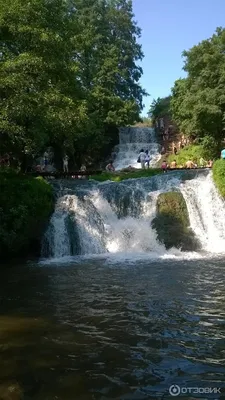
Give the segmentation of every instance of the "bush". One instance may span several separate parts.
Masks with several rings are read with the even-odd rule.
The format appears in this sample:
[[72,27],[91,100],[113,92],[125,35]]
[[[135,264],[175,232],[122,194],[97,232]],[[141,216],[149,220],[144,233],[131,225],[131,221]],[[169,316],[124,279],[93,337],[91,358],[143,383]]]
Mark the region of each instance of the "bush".
[[41,177],[35,178],[25,176],[9,169],[0,169],[0,176],[0,253],[1,259],[7,258],[11,255],[14,256],[21,255],[25,252],[37,250],[48,219],[52,212],[54,207],[54,200],[52,187]]
[[202,156],[204,158],[206,155],[203,146],[199,145],[191,145],[189,146],[188,146],[179,151],[180,152],[176,155],[173,154],[169,155],[168,160],[169,164],[170,163],[174,160],[176,160],[178,166],[183,165],[189,160],[191,160],[196,163],[199,164],[199,161]]
[[214,181],[220,193],[224,198],[225,196],[225,160],[221,159],[215,162],[213,166],[213,175]]

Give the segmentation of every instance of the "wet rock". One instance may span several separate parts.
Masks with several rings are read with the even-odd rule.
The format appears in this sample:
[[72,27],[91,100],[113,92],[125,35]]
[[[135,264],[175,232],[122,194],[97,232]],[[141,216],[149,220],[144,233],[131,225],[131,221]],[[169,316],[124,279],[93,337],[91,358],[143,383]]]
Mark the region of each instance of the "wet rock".
[[157,214],[152,222],[152,226],[157,232],[158,240],[165,245],[166,249],[169,249],[173,247],[179,248],[184,251],[197,251],[200,247],[199,243],[194,233],[190,227],[189,217],[187,208],[186,203],[181,193],[177,191],[171,192],[162,193],[158,196],[157,203]]

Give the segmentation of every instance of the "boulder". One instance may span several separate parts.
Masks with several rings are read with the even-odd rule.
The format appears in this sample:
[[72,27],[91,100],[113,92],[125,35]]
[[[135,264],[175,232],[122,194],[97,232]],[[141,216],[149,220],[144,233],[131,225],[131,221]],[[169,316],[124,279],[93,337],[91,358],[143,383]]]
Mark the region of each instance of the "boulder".
[[177,191],[162,193],[158,196],[157,203],[157,214],[152,223],[152,227],[156,230],[159,241],[165,245],[166,249],[169,249],[173,247],[179,248],[183,251],[195,251],[199,249],[200,245],[194,233],[190,227],[189,217],[187,208],[186,203],[181,193]]

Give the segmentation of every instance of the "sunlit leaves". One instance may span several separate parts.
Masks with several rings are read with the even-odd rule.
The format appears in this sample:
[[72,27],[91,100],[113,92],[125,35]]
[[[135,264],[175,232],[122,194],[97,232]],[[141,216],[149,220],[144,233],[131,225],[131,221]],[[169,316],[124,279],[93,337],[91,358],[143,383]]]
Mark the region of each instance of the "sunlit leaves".
[[225,97],[224,93],[225,77],[225,30],[219,27],[215,34],[209,39],[203,41],[189,50],[182,53],[185,58],[184,68],[188,75],[186,79],[181,79],[175,82],[172,92],[171,108],[174,119],[181,130],[189,135],[193,135],[197,137],[207,150],[211,146],[213,156],[218,153],[221,141],[224,136],[225,123],[224,119],[225,107]]

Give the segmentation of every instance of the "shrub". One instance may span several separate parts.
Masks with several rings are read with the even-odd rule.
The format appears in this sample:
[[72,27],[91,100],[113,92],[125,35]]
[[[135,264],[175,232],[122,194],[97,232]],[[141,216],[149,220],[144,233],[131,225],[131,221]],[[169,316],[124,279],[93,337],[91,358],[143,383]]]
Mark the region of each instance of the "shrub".
[[221,159],[215,162],[213,166],[213,175],[214,181],[220,193],[224,198],[225,196],[225,160]]
[[54,204],[54,200],[52,187],[41,177],[35,178],[25,176],[9,169],[0,169],[0,176],[0,252],[1,258],[7,258],[11,255],[22,255],[22,253],[34,249],[36,250],[40,242],[42,234],[49,217],[53,210]]
[[206,156],[205,153],[203,146],[199,145],[190,145],[180,150],[178,154],[176,155],[173,154],[169,155],[168,160],[169,163],[173,161],[174,160],[176,160],[178,166],[179,165],[184,165],[189,159],[198,164],[201,157],[205,158],[204,157]]

